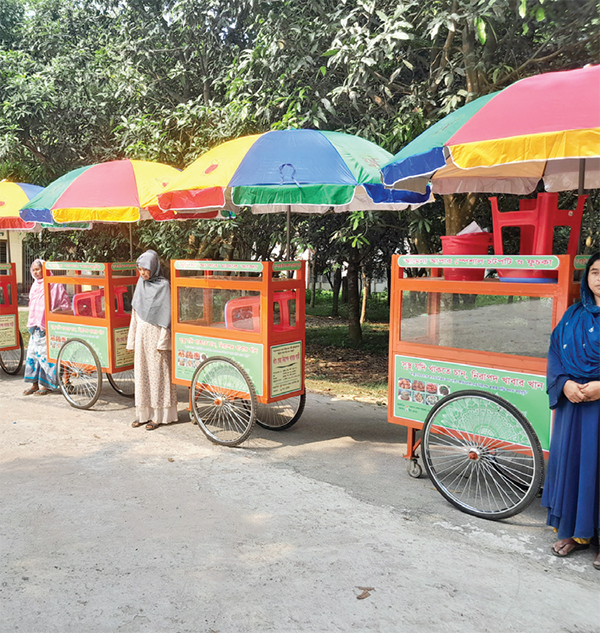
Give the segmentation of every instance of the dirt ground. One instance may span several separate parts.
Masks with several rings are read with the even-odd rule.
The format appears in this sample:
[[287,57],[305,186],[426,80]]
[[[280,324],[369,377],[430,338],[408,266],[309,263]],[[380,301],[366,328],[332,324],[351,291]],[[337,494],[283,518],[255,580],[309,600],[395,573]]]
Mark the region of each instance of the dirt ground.
[[113,632],[180,633],[459,632],[522,633],[526,631],[577,633],[595,633],[600,625],[599,573],[591,567],[595,548],[560,560],[548,554],[552,536],[538,501],[518,516],[499,523],[476,519],[449,506],[426,478],[412,479],[406,473],[404,428],[387,423],[386,408],[309,393],[304,416],[293,428],[279,434],[257,429],[243,448],[228,449],[210,444],[189,421],[185,409],[186,390],[180,390],[180,422],[152,432],[130,428],[134,415],[131,402],[115,394],[107,383],[93,411],[71,409],[61,395],[23,397],[23,378],[0,375],[0,458],[2,519],[0,523],[0,633],[98,633]]

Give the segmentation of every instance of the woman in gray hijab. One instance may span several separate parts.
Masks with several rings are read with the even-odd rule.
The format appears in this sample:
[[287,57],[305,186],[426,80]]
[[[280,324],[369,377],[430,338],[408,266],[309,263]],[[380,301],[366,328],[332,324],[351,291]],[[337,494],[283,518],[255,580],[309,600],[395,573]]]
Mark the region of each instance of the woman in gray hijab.
[[159,257],[155,251],[149,249],[137,259],[138,270],[140,274],[132,301],[132,315],[126,349],[134,350],[135,398],[137,420],[132,423],[133,428],[144,426],[148,430],[155,430],[159,425],[177,421],[177,400],[176,389],[171,380],[171,341],[170,330],[171,310],[169,281],[162,275]]

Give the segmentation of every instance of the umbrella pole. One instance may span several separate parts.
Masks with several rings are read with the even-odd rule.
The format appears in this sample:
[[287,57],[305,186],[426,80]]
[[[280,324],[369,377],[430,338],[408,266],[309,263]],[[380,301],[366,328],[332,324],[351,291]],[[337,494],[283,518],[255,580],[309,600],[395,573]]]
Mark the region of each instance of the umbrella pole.
[[6,245],[7,243],[6,249],[7,263],[11,263],[11,259],[10,240],[10,231],[7,230],[6,232],[7,238],[7,240]]
[[291,260],[290,245],[290,235],[291,213],[291,205],[288,205],[286,216],[286,254],[288,261]]
[[579,178],[578,195],[583,195],[584,190],[585,178],[585,159],[581,157],[579,164]]
[[133,261],[133,252],[132,233],[132,225],[133,224],[129,223],[129,236],[130,256],[130,261]]

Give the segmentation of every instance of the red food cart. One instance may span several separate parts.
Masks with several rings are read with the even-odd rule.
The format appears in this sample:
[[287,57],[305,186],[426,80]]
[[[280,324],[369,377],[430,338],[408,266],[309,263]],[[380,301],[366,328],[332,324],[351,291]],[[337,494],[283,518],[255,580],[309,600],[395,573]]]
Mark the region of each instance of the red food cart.
[[[393,256],[391,296],[388,421],[408,427],[407,455],[411,477],[422,475],[417,450],[434,485],[447,500],[463,511],[485,518],[500,519],[520,512],[536,497],[543,481],[544,461],[550,447],[551,416],[546,393],[546,361],[551,331],[569,305],[579,296],[579,283],[573,282],[575,269],[585,268],[586,256],[470,256]],[[509,277],[483,279],[483,269],[537,271],[535,283],[515,282]],[[431,268],[430,277],[405,277],[405,268]],[[462,281],[460,271],[481,268],[481,280]]]
[[18,296],[15,263],[2,263],[0,267],[0,366],[7,374],[14,375],[18,373],[22,367],[24,356],[23,340],[19,329],[18,306]]
[[[131,315],[131,301],[138,277],[136,263],[95,263],[47,262],[44,266],[44,281],[45,285],[48,359],[57,363],[57,376],[60,389],[67,401],[74,407],[82,409],[90,408],[98,399],[102,385],[102,373],[106,374],[110,384],[121,395],[132,398],[134,394],[133,352],[126,349],[126,345]],[[67,292],[71,307],[58,311],[50,312],[50,288],[52,284],[62,284]]]
[[[281,430],[291,427],[301,416],[305,402],[305,262],[236,262],[177,260],[171,262],[173,382],[190,387],[190,415],[210,440],[219,444],[235,446],[248,438],[255,422],[266,429]],[[291,270],[293,278],[287,277]]]

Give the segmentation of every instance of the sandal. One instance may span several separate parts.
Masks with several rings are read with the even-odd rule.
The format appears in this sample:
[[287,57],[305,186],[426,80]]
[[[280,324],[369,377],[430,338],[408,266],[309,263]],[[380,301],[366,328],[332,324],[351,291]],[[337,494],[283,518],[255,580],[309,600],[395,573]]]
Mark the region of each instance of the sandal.
[[44,388],[39,390],[38,390],[32,395],[41,396],[47,395],[53,393],[49,390]]
[[24,391],[23,394],[24,395],[30,395],[38,392],[38,387],[36,387],[32,386]]
[[[571,538],[567,538],[569,539],[564,539],[555,543],[551,547],[551,552],[554,556],[561,557],[566,557],[577,551],[587,549],[589,548],[589,544],[582,544],[577,542]],[[564,551],[569,545],[571,549],[567,549]]]
[[147,424],[147,422],[134,421],[131,425],[134,428],[138,428]]
[[146,430],[151,431],[156,429],[161,425],[153,422],[148,422],[145,426]]

